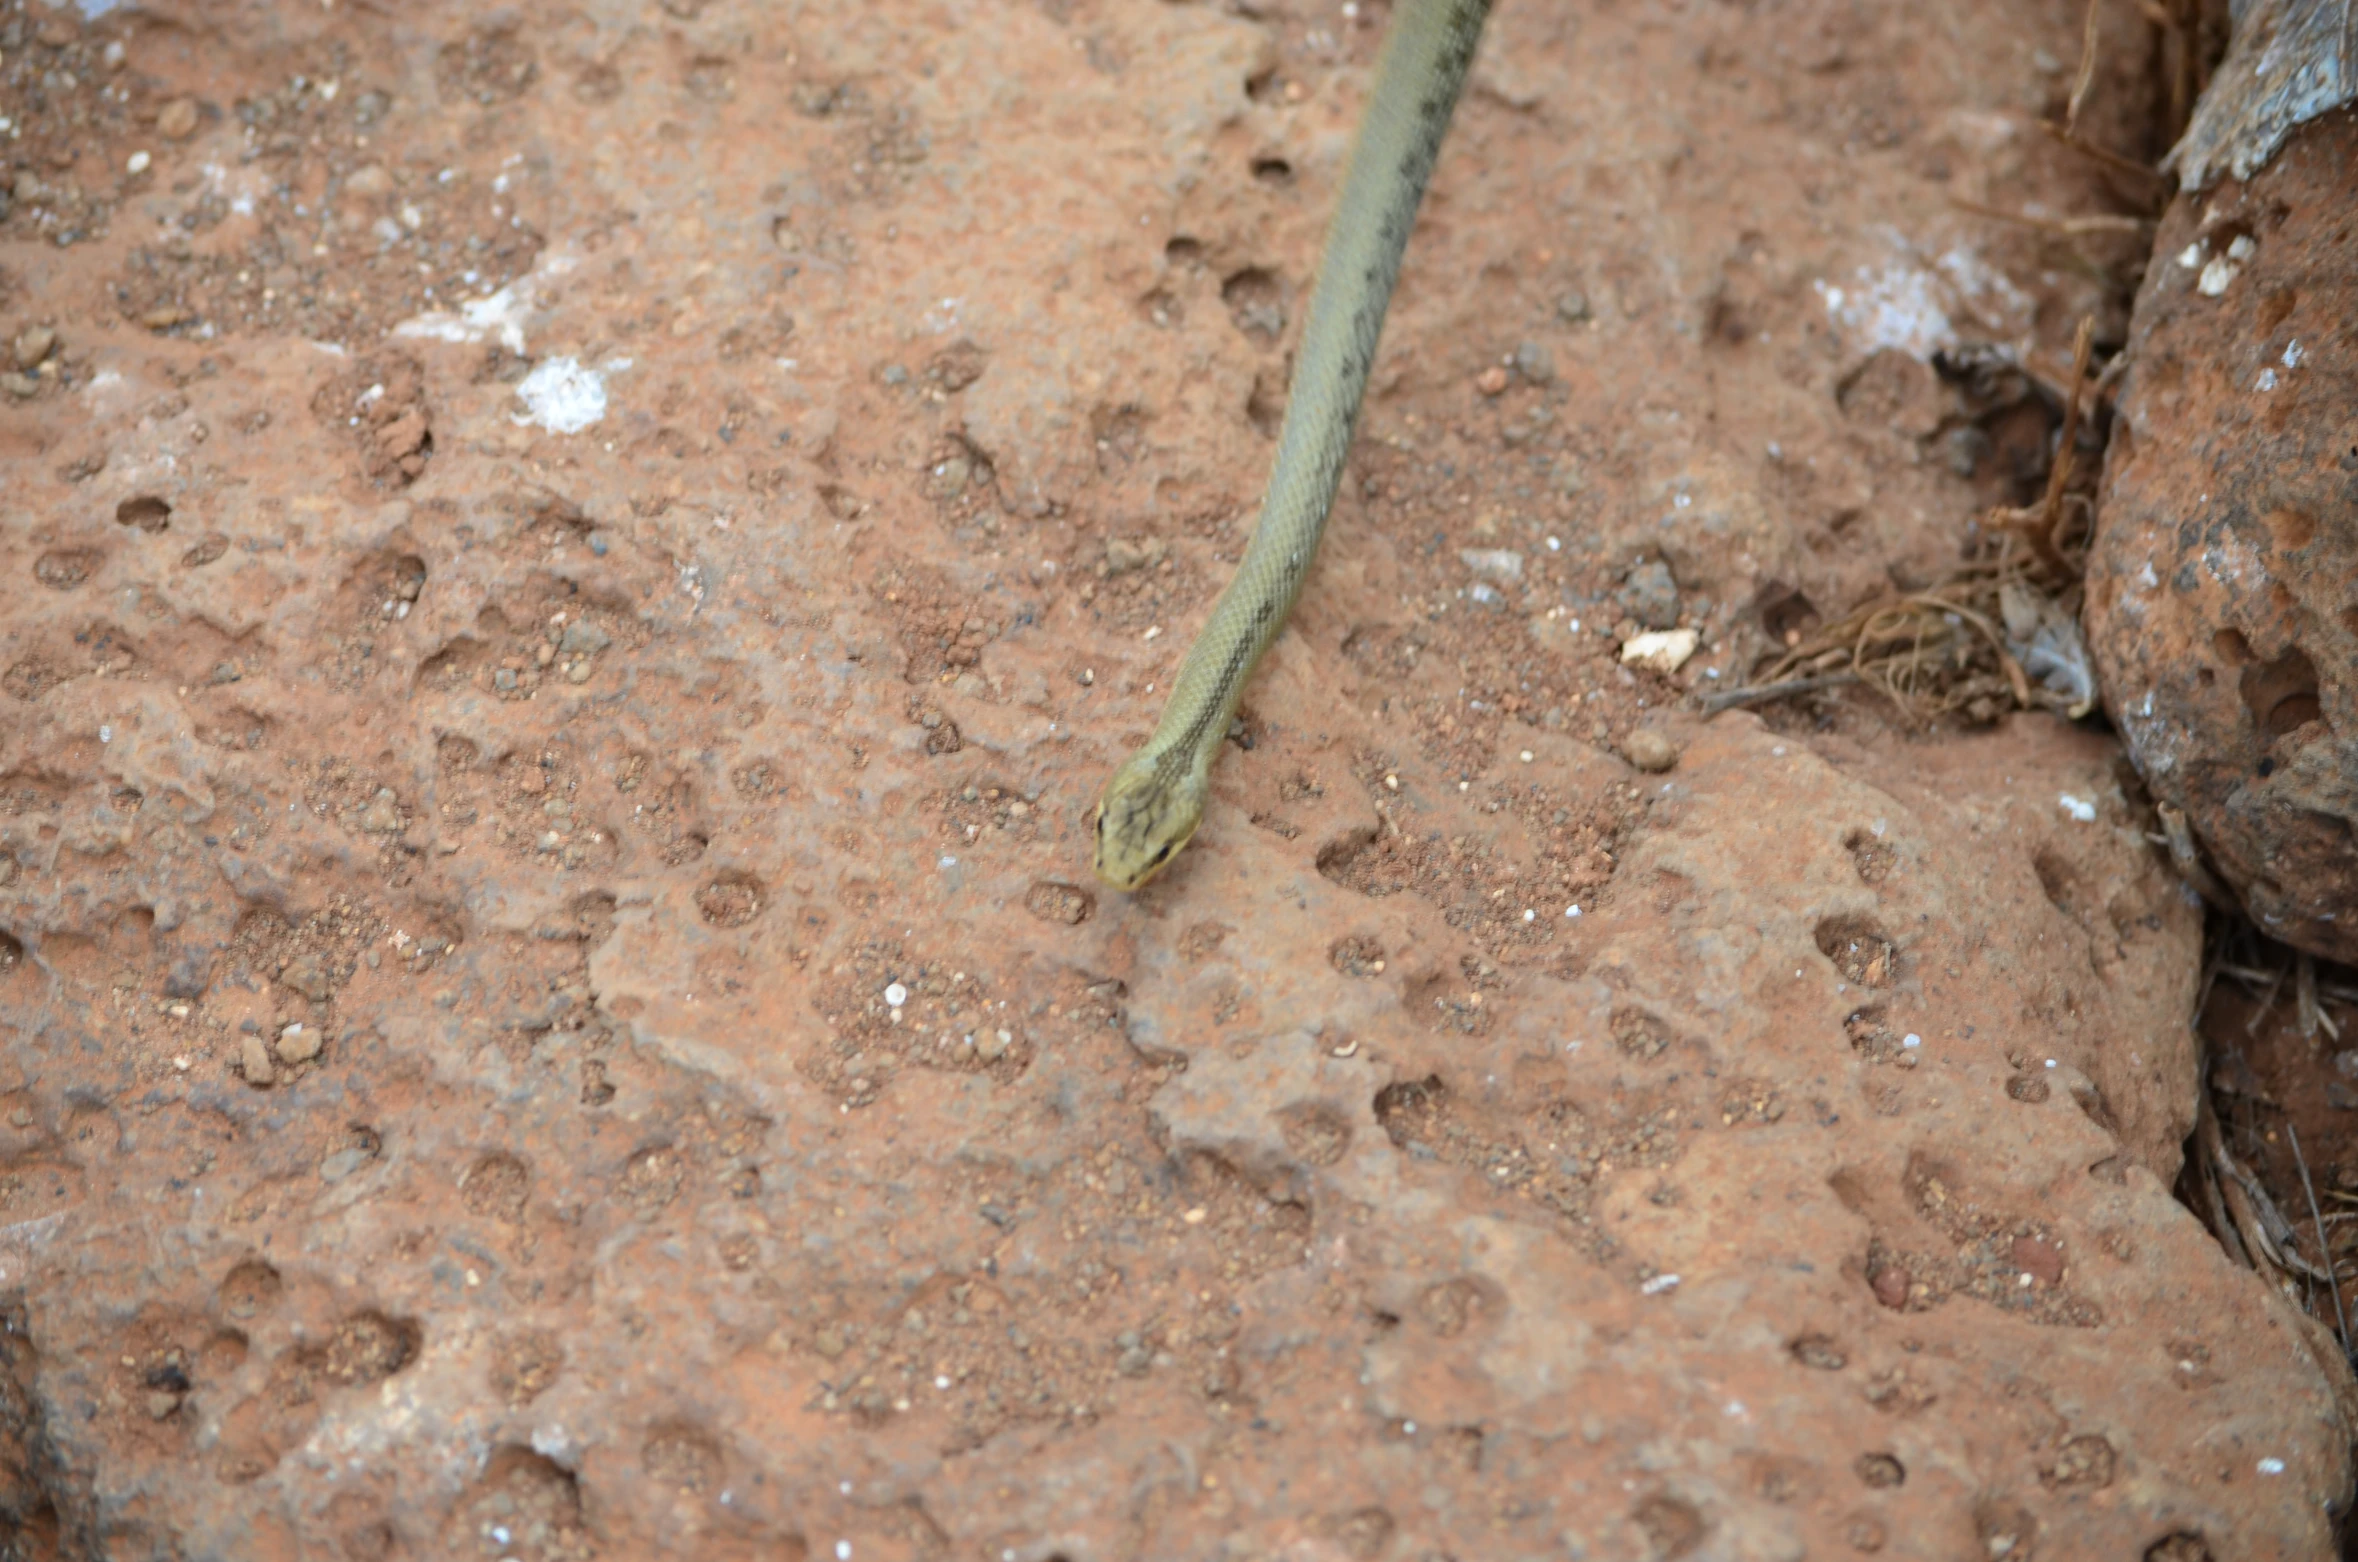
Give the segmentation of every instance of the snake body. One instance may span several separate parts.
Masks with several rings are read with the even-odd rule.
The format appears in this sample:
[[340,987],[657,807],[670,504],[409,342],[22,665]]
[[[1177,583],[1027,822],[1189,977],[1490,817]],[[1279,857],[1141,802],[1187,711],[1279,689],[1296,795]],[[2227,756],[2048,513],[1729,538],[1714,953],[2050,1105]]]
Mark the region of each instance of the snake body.
[[1188,843],[1201,819],[1212,765],[1252,671],[1279,634],[1302,589],[1338,488],[1406,243],[1478,43],[1490,0],[1398,0],[1319,263],[1272,470],[1257,523],[1241,561],[1182,663],[1154,734],[1108,779],[1095,822],[1095,872],[1110,887],[1133,891],[1159,872]]

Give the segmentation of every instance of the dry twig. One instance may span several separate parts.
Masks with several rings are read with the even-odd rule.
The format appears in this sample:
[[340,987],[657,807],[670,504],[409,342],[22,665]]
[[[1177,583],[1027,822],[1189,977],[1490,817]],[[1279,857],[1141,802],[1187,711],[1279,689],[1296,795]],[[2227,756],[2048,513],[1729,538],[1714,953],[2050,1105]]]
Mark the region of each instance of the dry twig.
[[1958,209],[1987,218],[2068,238],[2076,238],[2098,233],[2118,233],[2143,237],[2157,225],[2155,219],[2123,214],[2092,214],[2066,218],[2055,218],[2008,211],[1956,198],[1952,203]]
[[2068,100],[2064,128],[2066,135],[2076,135],[2081,111],[2093,84],[2098,54],[2100,0],[2089,0],[2084,17],[2081,55],[2072,90]]
[[2288,1116],[2285,1122],[2285,1129],[2317,1232],[2320,1255],[2326,1266],[2326,1283],[2333,1297],[2337,1326],[2345,1357],[2350,1356],[2350,1341],[2348,1321],[2341,1294],[2335,1258],[2326,1234],[2313,1182],[2293,1124]]
[[2295,951],[2294,975],[2296,1026],[2303,1039],[2314,1046],[2320,1031],[2325,1028],[2325,1018],[2318,999],[2314,959],[2305,951]]
[[2070,523],[2086,516],[2086,500],[2069,488],[2078,470],[2077,447],[2093,346],[2093,320],[2083,320],[2076,334],[2071,374],[2060,395],[2062,422],[2044,496],[2032,506],[1996,510],[1984,522],[1995,544],[1940,584],[1871,601],[1792,645],[1750,685],[1712,695],[1701,704],[1707,714],[1854,681],[1881,691],[1909,722],[1926,722],[1956,710],[1986,721],[2008,708],[2052,708],[2075,718],[2085,714],[2093,695],[2059,691],[2031,678],[2018,654],[2015,617],[2026,612],[2034,623],[2053,620],[2074,645],[2087,531]]

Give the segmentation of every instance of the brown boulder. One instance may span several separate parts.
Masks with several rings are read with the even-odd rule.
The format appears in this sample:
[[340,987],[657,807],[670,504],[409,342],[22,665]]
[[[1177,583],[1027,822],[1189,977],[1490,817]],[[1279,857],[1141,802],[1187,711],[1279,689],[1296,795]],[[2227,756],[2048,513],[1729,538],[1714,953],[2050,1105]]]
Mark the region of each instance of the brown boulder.
[[2344,112],[2303,128],[2278,159],[2247,182],[2179,196],[2164,219],[2139,301],[2089,580],[2088,630],[2111,712],[2157,801],[2184,814],[2227,886],[2270,934],[2330,959],[2358,960],[2358,437],[2349,415],[2358,402],[2358,280],[2350,215],[2358,189],[2358,118]]

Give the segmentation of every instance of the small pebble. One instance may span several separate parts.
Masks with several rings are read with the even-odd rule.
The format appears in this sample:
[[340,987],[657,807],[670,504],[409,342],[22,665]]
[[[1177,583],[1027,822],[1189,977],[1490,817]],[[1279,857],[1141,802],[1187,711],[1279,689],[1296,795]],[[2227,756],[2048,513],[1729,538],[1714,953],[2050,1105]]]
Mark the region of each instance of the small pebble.
[[295,1024],[286,1028],[277,1039],[276,1050],[279,1059],[290,1066],[308,1062],[319,1056],[321,1049],[321,1036],[318,1028]]
[[268,1049],[259,1036],[248,1034],[241,1039],[241,1071],[248,1084],[258,1087],[268,1087],[275,1082],[275,1072]]
[[356,170],[345,182],[346,193],[357,198],[374,200],[391,193],[395,187],[393,178],[383,166],[373,163]]
[[1544,346],[1536,342],[1524,342],[1517,347],[1514,357],[1515,371],[1526,381],[1535,385],[1546,385],[1553,382],[1555,373],[1552,356]]
[[1585,294],[1576,289],[1560,295],[1556,302],[1556,311],[1559,319],[1568,325],[1587,321],[1591,316],[1591,307]]
[[611,644],[611,636],[590,619],[577,618],[565,627],[557,648],[568,656],[594,654]]
[[194,133],[199,123],[199,108],[193,99],[182,97],[166,102],[159,111],[156,122],[158,133],[171,140],[184,140]]
[[126,172],[134,177],[146,172],[152,163],[151,154],[144,150],[139,150],[132,153],[126,161]]
[[1673,575],[1665,563],[1657,560],[1642,562],[1632,567],[1625,576],[1624,583],[1614,594],[1615,601],[1644,629],[1668,630],[1677,624],[1680,611],[1680,597]]
[[362,815],[360,826],[365,833],[386,834],[399,832],[402,823],[394,793],[389,789],[380,788]]
[[1012,1038],[1011,1033],[1005,1030],[983,1032],[975,1038],[975,1055],[986,1063],[994,1061],[1005,1055],[1009,1049]]
[[1666,674],[1676,673],[1697,650],[1700,636],[1692,628],[1628,634],[1623,640],[1620,659],[1624,665],[1642,667]]
[[1462,549],[1460,553],[1461,562],[1476,576],[1499,585],[1510,585],[1521,580],[1524,573],[1524,557],[1520,552],[1507,549]]
[[1623,755],[1631,765],[1644,772],[1657,774],[1670,771],[1679,761],[1680,750],[1668,737],[1653,728],[1640,728],[1627,735],[1622,744]]
[[1879,1270],[1872,1278],[1871,1284],[1877,1299],[1886,1307],[1896,1309],[1905,1308],[1910,1292],[1910,1277],[1905,1270],[1896,1266],[1888,1266]]
[[146,1395],[146,1410],[152,1420],[159,1421],[167,1419],[174,1414],[181,1404],[181,1396],[167,1391],[157,1390]]
[[1475,383],[1479,392],[1486,397],[1495,397],[1506,389],[1509,376],[1504,366],[1493,365],[1478,376]]
[[57,333],[47,326],[33,326],[20,333],[13,342],[14,356],[18,367],[26,371],[35,370],[50,354],[57,344]]

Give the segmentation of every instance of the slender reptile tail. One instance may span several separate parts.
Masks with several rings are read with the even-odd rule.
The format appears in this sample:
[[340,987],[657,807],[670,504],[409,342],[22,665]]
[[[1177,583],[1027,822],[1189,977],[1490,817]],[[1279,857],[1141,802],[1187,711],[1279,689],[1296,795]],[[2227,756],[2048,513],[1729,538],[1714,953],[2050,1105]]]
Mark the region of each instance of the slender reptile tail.
[[1250,673],[1277,635],[1299,594],[1335,498],[1408,238],[1478,41],[1488,0],[1412,0],[1396,6],[1338,206],[1327,236],[1260,519],[1237,571],[1182,665],[1152,746],[1190,753],[1224,737]]
[[1259,519],[1237,570],[1184,659],[1154,735],[1108,784],[1097,820],[1097,871],[1110,885],[1133,889],[1165,864],[1190,837],[1200,814],[1209,767],[1255,666],[1281,630],[1301,591],[1337,491],[1405,246],[1481,35],[1489,0],[1400,0],[1394,11],[1319,266],[1272,471]]

